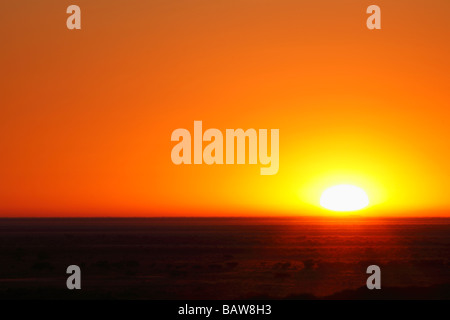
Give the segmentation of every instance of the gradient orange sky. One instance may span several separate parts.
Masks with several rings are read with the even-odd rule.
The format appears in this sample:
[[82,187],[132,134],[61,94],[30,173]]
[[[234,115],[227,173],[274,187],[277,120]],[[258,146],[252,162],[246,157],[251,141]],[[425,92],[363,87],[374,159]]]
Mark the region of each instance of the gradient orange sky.
[[[61,1],[3,1],[0,5],[1,66],[0,123],[0,216],[129,216],[250,215],[323,214],[318,208],[320,194],[326,187],[342,183],[356,184],[367,191],[372,205],[366,212],[373,215],[450,215],[450,126],[449,121],[450,75],[450,2],[446,0],[346,1],[255,0]],[[177,128],[193,129],[193,120],[202,120],[204,129],[280,128],[280,170],[275,176],[260,176],[260,165],[174,165],[171,161],[171,132]],[[82,30],[72,32],[66,28],[66,8],[71,4],[80,5],[82,12]],[[382,30],[369,31],[366,27],[366,8],[372,4],[380,5],[382,14]]]

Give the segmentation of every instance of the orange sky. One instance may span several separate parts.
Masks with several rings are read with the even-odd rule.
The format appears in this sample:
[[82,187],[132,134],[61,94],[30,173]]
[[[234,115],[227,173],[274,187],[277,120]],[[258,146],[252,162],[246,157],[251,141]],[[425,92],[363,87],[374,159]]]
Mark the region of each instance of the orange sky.
[[[342,183],[356,184],[367,191],[372,205],[366,212],[372,215],[449,215],[450,210],[450,110],[450,23],[448,17],[450,2],[446,0],[346,1],[255,0],[61,1],[4,1],[0,5],[1,70],[0,119],[0,216],[100,216],[175,215],[322,214],[317,208],[321,191],[330,186]],[[260,165],[174,165],[171,161],[171,132],[179,127],[193,130],[193,120],[202,120],[204,129],[280,128],[280,170],[275,176],[260,176]],[[82,31],[69,31],[66,27],[66,7],[77,3],[82,9]],[[382,13],[382,30],[371,31],[366,28],[366,8],[371,4],[380,5]]]

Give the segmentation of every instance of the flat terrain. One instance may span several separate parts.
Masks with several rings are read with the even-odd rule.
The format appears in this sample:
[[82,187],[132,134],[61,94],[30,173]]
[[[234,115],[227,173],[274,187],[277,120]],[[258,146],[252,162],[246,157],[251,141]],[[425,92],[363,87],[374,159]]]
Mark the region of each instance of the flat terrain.
[[[450,298],[450,219],[440,218],[421,219],[327,218],[196,218],[106,219],[0,219],[0,298],[97,298],[164,299],[309,298]],[[382,272],[382,290],[375,293],[366,289],[366,267],[372,264],[380,265]],[[66,289],[66,267],[72,264],[80,265],[82,272],[82,291],[70,291]]]

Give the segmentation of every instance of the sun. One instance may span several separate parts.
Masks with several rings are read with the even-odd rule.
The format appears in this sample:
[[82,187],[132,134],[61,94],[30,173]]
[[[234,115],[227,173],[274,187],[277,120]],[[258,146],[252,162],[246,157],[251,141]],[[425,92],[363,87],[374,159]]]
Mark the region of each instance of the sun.
[[369,205],[369,199],[365,191],[357,186],[345,184],[333,186],[324,191],[321,196],[320,201],[320,205],[325,208],[334,211],[354,211],[362,209]]

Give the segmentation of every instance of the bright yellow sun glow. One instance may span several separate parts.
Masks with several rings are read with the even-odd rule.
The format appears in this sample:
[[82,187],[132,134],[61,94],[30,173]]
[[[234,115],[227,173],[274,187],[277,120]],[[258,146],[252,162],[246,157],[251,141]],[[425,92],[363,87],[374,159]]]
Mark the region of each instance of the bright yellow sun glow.
[[343,184],[331,187],[325,190],[322,194],[320,200],[320,205],[325,208],[334,211],[354,211],[362,209],[369,205],[369,198],[364,190],[356,186],[352,185]]

